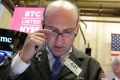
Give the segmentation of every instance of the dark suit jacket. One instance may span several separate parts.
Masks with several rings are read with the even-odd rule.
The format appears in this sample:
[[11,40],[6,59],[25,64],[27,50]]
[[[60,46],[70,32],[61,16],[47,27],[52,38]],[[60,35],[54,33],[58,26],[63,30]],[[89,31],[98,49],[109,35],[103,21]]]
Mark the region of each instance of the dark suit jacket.
[[115,78],[112,78],[112,80],[115,80]]
[[[69,57],[72,61],[78,65],[82,70],[81,74],[80,74],[78,78],[72,71],[71,71],[65,66],[64,65],[58,77],[58,80],[101,80],[100,78],[100,74],[102,71],[102,69],[99,63],[91,57],[86,55],[75,49],[73,49],[73,53],[72,51]],[[47,55],[47,51],[45,50],[41,50],[43,51],[39,52],[40,54],[39,56],[41,60],[40,62],[37,57],[34,57],[31,62],[31,64],[27,69],[25,72],[15,79],[16,80],[50,80],[50,71]],[[13,80],[11,79],[10,78],[9,73],[10,71],[11,59],[8,58],[5,62],[3,66],[0,67],[0,80]]]

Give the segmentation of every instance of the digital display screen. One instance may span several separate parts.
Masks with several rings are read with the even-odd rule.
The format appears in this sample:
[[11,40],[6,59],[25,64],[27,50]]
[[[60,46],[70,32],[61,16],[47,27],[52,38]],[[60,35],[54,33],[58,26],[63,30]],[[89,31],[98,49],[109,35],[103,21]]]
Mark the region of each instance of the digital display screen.
[[17,51],[21,49],[27,36],[27,33],[16,31],[15,30],[3,29],[0,28],[0,62],[1,64],[2,60],[3,62],[6,57],[10,57],[16,53]]
[[[13,55],[13,52],[12,51],[0,50],[0,55],[2,55],[9,56],[9,57]],[[4,53],[4,54],[3,55],[3,53]]]
[[14,54],[13,53],[12,51],[0,50],[0,64],[6,57],[10,57]]

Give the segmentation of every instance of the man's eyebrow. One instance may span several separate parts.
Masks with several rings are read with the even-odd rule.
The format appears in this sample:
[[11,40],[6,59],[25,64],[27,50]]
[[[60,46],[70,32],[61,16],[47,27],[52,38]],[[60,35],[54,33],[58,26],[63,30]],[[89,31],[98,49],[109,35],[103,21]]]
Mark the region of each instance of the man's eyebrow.
[[65,31],[68,30],[75,30],[75,28],[67,28],[69,29],[64,29]]
[[[51,29],[55,29],[58,30],[58,29],[52,26],[45,26]],[[74,28],[66,28],[68,29],[64,29],[63,31],[72,30],[76,29]]]

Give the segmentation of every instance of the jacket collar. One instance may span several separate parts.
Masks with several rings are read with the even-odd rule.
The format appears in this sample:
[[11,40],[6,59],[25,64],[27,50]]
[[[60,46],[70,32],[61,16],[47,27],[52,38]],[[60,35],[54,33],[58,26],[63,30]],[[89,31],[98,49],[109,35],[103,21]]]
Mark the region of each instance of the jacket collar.
[[[44,79],[42,80],[50,80],[50,70],[49,63],[47,55],[48,52],[44,49],[43,50],[39,50],[41,51],[36,54],[37,55],[39,56],[34,58],[36,59],[34,60],[36,64],[38,69],[42,75]],[[83,61],[85,56],[83,52],[83,54],[74,48],[71,49],[73,49],[71,53],[70,54],[69,59],[70,59],[77,65],[81,68],[84,69],[82,68],[86,66],[81,65],[83,64]],[[72,73],[72,71],[70,70],[65,66],[64,65],[61,71],[59,77],[58,75],[58,79],[62,79],[64,76]],[[77,77],[75,74],[74,77]],[[82,72],[83,72],[82,70],[81,74],[82,76]]]
[[[77,50],[74,48],[73,48],[72,52],[70,54],[69,59],[71,59],[76,65],[82,69],[83,69],[84,65],[83,67],[82,63],[83,65],[84,55],[82,55],[82,53]],[[70,75],[70,76],[68,77],[71,78],[69,77],[73,78],[77,78],[77,77],[72,71],[65,66],[64,65],[59,76],[58,75],[58,79],[61,79],[67,75],[67,76]],[[84,69],[80,74],[79,76],[82,76],[83,74]],[[74,74],[75,75],[72,75],[70,74]]]

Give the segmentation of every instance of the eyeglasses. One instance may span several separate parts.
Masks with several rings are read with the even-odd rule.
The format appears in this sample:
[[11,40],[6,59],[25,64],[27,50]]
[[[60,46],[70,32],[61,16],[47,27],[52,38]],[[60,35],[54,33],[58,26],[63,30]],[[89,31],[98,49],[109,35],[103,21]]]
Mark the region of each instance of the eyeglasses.
[[50,34],[56,37],[58,37],[60,35],[63,37],[70,37],[76,34],[73,32],[65,32],[61,33],[56,31],[52,31]]
[[65,38],[71,37],[77,34],[75,34],[75,29],[67,29],[63,32],[61,32],[57,29],[52,27],[46,27],[46,29],[48,29],[52,31],[52,33],[51,31],[48,35],[55,37],[58,37],[60,35]]

